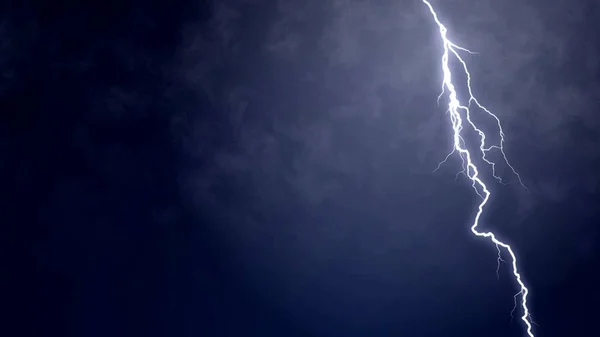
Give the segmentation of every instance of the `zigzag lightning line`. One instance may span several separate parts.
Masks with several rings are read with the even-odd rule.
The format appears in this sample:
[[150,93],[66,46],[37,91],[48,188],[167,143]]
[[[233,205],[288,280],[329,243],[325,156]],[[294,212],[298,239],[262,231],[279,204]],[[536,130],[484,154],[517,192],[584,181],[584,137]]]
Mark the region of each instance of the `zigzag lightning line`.
[[[475,191],[481,198],[476,215],[471,226],[472,233],[478,237],[486,238],[492,241],[498,250],[498,265],[501,261],[501,247],[510,255],[512,263],[512,273],[520,289],[515,296],[515,309],[517,296],[521,295],[520,305],[522,310],[521,319],[526,328],[527,336],[534,337],[527,299],[530,290],[525,285],[517,265],[517,258],[510,245],[499,240],[493,232],[480,232],[477,228],[482,214],[491,194],[489,189],[480,176],[478,166],[472,161],[472,153],[468,148],[462,133],[465,119],[470,127],[475,131],[479,138],[479,144],[477,153],[481,156],[481,160],[491,167],[493,177],[502,183],[501,179],[496,175],[495,164],[485,156],[491,151],[495,150],[501,153],[507,165],[517,177],[522,186],[526,188],[523,184],[519,175],[508,161],[504,149],[504,133],[499,119],[496,115],[480,104],[473,94],[471,88],[471,77],[464,59],[460,56],[460,52],[474,53],[453,43],[447,36],[447,29],[440,21],[434,8],[428,0],[422,0],[429,10],[438,28],[443,48],[441,62],[443,73],[442,93],[438,96],[438,101],[446,92],[449,100],[448,111],[453,131],[453,149],[440,165],[446,161],[451,154],[458,153],[463,163],[462,173],[470,180]],[[487,145],[486,134],[472,121],[470,108],[474,105],[495,120],[500,138],[499,144]],[[449,63],[451,57],[460,63],[467,78],[466,82],[469,98],[466,105],[460,102],[456,88],[452,81],[452,74]]]

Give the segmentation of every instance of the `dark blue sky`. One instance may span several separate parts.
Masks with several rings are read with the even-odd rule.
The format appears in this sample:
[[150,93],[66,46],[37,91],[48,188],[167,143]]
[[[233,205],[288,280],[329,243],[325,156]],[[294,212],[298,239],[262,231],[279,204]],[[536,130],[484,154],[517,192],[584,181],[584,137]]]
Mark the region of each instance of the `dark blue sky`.
[[[455,157],[435,173],[433,169],[451,148],[450,125],[436,99],[441,89],[440,42],[430,15],[420,0],[384,1],[132,1],[47,4],[17,1],[0,5],[0,158],[4,271],[3,302],[9,306],[5,336],[249,336],[348,336],[524,336],[522,325],[509,319],[516,287],[505,264],[496,278],[496,247],[469,232],[477,200],[466,179],[454,177],[461,165]],[[504,166],[499,167],[508,184],[490,184],[493,196],[481,223],[514,246],[528,287],[537,337],[598,336],[600,214],[595,207],[600,200],[599,46],[594,39],[600,7],[593,1],[459,1],[432,1],[456,42],[480,54],[466,57],[472,69],[474,93],[503,120],[507,139],[506,152],[531,192],[526,192]]]

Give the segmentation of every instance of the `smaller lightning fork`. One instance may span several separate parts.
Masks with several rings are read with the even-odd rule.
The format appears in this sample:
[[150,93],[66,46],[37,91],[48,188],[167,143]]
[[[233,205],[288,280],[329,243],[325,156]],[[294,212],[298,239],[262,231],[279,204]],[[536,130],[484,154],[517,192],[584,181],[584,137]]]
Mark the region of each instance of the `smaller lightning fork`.
[[[526,189],[519,175],[508,161],[504,149],[504,133],[499,118],[478,102],[471,91],[471,77],[466,64],[458,52],[474,53],[453,43],[447,36],[447,28],[441,23],[435,10],[428,0],[421,0],[428,8],[434,20],[438,27],[444,50],[441,61],[443,74],[442,92],[438,98],[438,102],[442,95],[447,92],[449,100],[448,111],[453,131],[453,149],[440,165],[448,159],[451,154],[458,153],[463,163],[462,173],[471,181],[473,189],[481,198],[471,229],[472,233],[478,237],[488,238],[495,244],[498,251],[498,268],[501,261],[501,247],[510,255],[512,263],[512,273],[520,289],[515,296],[515,304],[519,295],[522,297],[520,302],[523,315],[521,319],[525,325],[528,337],[534,337],[527,299],[529,292],[517,267],[517,258],[510,245],[501,241],[491,231],[485,232],[478,231],[479,220],[488,201],[491,193],[479,174],[479,168],[473,161],[471,151],[468,150],[466,142],[462,135],[464,124],[463,117],[479,137],[479,144],[478,149],[481,156],[481,160],[491,167],[493,177],[502,183],[501,178],[496,175],[495,163],[486,157],[489,151],[496,150],[500,152],[508,166],[516,176],[522,186]],[[486,145],[486,134],[472,121],[470,108],[473,104],[495,120],[499,131],[500,140],[498,145]],[[449,63],[450,56],[459,62],[467,78],[466,82],[469,96],[468,105],[463,105],[459,100],[456,88],[452,81],[452,74]]]

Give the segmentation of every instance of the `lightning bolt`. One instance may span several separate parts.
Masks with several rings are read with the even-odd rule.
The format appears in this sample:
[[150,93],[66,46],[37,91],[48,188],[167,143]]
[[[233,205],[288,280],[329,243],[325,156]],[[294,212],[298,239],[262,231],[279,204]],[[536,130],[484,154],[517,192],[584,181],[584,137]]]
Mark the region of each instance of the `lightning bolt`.
[[[467,150],[467,145],[462,132],[466,121],[479,137],[478,152],[482,161],[491,167],[493,177],[501,183],[502,179],[496,174],[495,163],[485,156],[491,151],[495,150],[500,152],[505,162],[516,176],[522,186],[526,189],[519,175],[508,160],[504,148],[505,137],[500,120],[496,115],[480,104],[473,94],[471,87],[471,77],[464,59],[460,56],[460,52],[475,54],[465,48],[459,46],[450,40],[447,35],[448,30],[440,21],[434,8],[428,0],[421,0],[428,8],[439,30],[439,34],[443,44],[443,52],[441,62],[443,73],[442,93],[438,97],[438,101],[447,92],[449,103],[447,112],[453,129],[453,149],[439,165],[437,169],[454,153],[458,153],[462,161],[462,172],[471,182],[473,188],[481,200],[470,230],[475,236],[490,239],[495,245],[498,251],[498,266],[504,261],[501,257],[501,247],[510,255],[512,263],[512,273],[520,289],[514,297],[516,310],[517,296],[521,296],[520,304],[522,311],[521,319],[525,326],[528,337],[534,337],[532,330],[532,322],[527,302],[529,291],[524,282],[517,266],[517,258],[510,245],[498,239],[492,231],[482,232],[477,229],[482,214],[491,194],[489,189],[480,176],[479,169],[473,160],[471,151]],[[471,108],[473,104],[496,121],[500,140],[498,144],[488,145],[485,132],[481,130],[471,118]],[[452,81],[452,73],[449,65],[450,57],[459,62],[466,77],[466,83],[469,97],[467,105],[462,104],[458,97],[456,88]]]

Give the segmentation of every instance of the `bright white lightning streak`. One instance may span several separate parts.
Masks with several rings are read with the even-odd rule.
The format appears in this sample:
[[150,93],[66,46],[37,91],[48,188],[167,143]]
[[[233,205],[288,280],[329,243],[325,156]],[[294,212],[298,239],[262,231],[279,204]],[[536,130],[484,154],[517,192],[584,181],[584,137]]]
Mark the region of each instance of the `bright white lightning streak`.
[[[520,177],[508,161],[504,149],[504,133],[499,118],[485,107],[480,104],[474,96],[471,89],[471,78],[466,63],[459,54],[459,50],[472,54],[472,52],[453,43],[447,36],[447,28],[441,23],[435,10],[428,0],[422,0],[429,10],[439,29],[439,33],[443,43],[444,51],[442,57],[443,82],[442,91],[438,100],[447,90],[449,101],[448,111],[453,130],[453,150],[442,163],[446,161],[451,154],[458,152],[463,162],[463,174],[470,179],[475,192],[482,198],[471,228],[472,233],[479,237],[489,238],[495,245],[498,250],[498,264],[503,261],[500,255],[500,247],[504,248],[510,255],[512,262],[512,272],[521,290],[515,296],[515,304],[517,295],[521,295],[521,306],[523,314],[521,318],[526,327],[528,337],[534,337],[532,330],[532,323],[527,303],[527,298],[529,290],[524,283],[517,267],[517,258],[510,245],[501,241],[491,232],[481,232],[477,229],[480,218],[491,194],[487,186],[479,175],[479,170],[474,162],[462,136],[463,122],[463,114],[468,123],[479,136],[479,150],[482,160],[492,168],[492,176],[498,180],[502,180],[496,175],[495,163],[485,157],[490,150],[499,150],[507,164],[518,178],[520,183],[524,187]],[[496,121],[500,138],[500,145],[486,146],[486,135],[471,119],[470,108],[473,103]],[[469,100],[466,106],[461,103],[457,96],[457,91],[452,81],[452,74],[449,64],[450,54],[459,61],[466,76]]]

